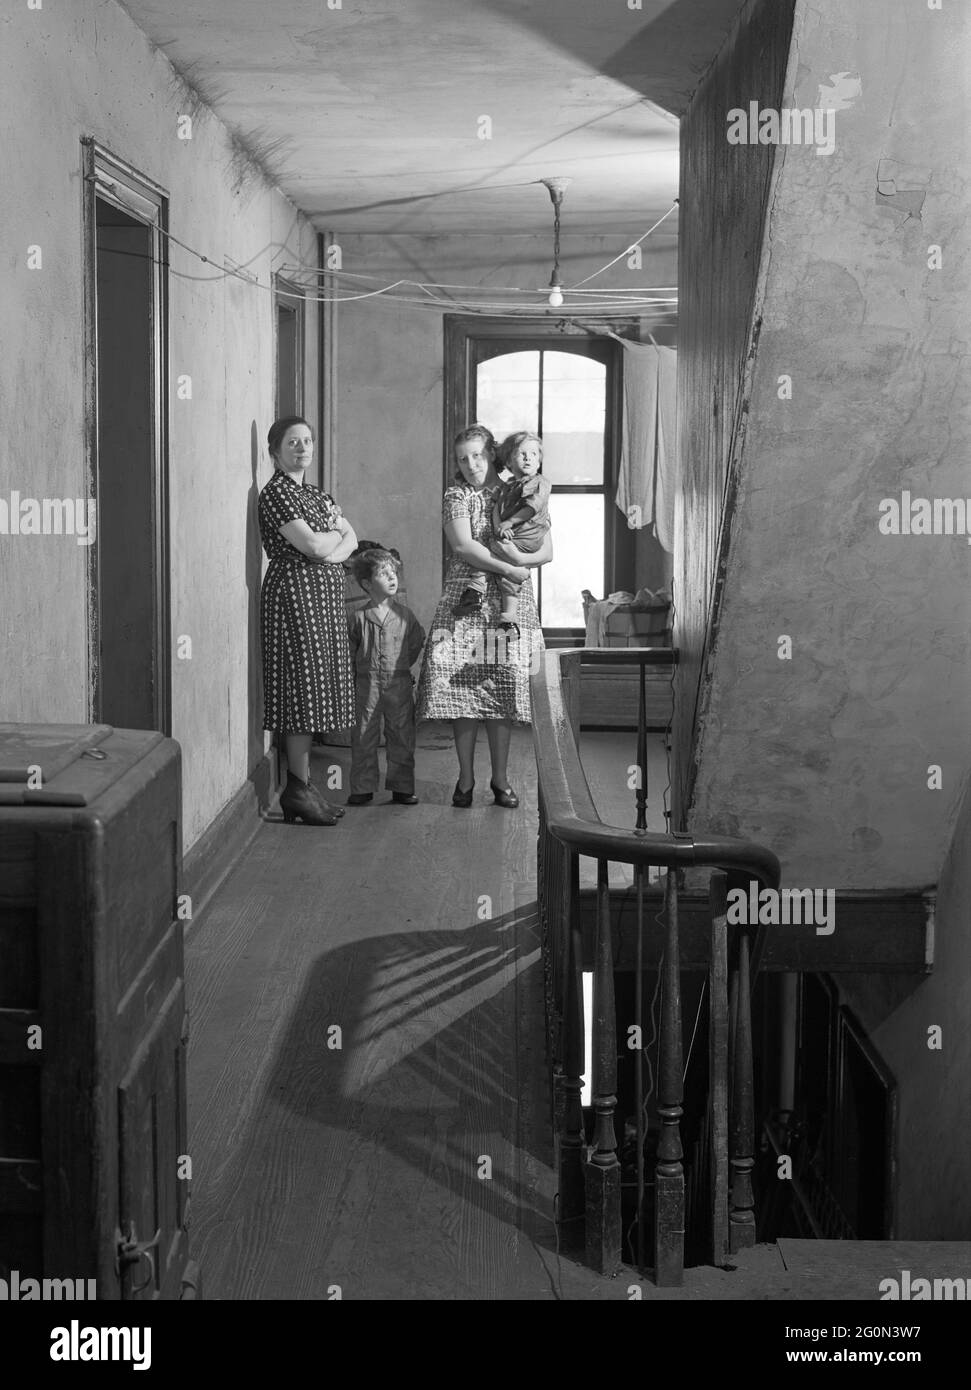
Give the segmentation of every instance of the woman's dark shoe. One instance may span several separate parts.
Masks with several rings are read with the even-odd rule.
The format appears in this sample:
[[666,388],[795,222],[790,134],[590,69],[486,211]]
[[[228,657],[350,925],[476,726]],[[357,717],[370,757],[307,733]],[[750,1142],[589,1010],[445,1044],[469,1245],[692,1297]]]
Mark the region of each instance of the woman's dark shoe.
[[514,634],[517,639],[520,637],[520,630],[518,624],[514,621],[510,619],[500,619],[498,625],[500,629],[512,635]]
[[360,806],[370,804],[373,799],[373,793],[359,793],[349,795],[346,803],[350,806]]
[[328,802],[318,787],[308,780],[307,784],[308,788],[317,800],[324,812],[332,814],[339,818],[343,817],[345,813],[344,807]]
[[419,800],[418,796],[413,793],[394,791],[392,797],[394,803],[403,805],[412,806],[418,804]]
[[467,791],[463,791],[460,786],[460,778],[453,792],[452,803],[454,807],[463,808],[467,808],[471,807],[473,800],[474,782]]
[[519,800],[510,786],[504,789],[497,787],[495,783],[490,780],[490,786],[494,796],[494,803],[505,808],[515,808],[519,806]]
[[337,823],[338,817],[331,811],[325,810],[317,796],[310,787],[291,772],[288,772],[287,784],[280,797],[280,806],[285,822],[292,825],[298,819],[305,824],[331,826]]
[[482,595],[474,589],[466,588],[462,593],[459,600],[452,608],[453,614],[459,616],[467,616],[479,613],[482,605]]

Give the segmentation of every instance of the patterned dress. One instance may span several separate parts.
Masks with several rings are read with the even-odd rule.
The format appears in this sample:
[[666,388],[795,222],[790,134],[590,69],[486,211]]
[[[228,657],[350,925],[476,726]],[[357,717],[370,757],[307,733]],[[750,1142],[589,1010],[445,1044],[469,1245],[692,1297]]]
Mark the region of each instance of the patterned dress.
[[309,483],[299,484],[278,468],[259,496],[258,516],[262,543],[269,560],[261,591],[261,627],[264,707],[263,728],[286,734],[326,733],[350,727],[355,719],[354,686],[349,653],[343,566],[313,560],[292,546],[278,530],[292,520],[303,519],[315,533],[333,530],[342,513],[332,497]]
[[[417,716],[418,720],[487,719],[509,719],[519,724],[531,723],[529,680],[532,661],[538,661],[544,645],[530,579],[521,586],[517,623],[521,632],[518,642],[497,626],[502,604],[497,575],[487,574],[487,591],[479,614],[461,617],[451,613],[474,570],[454,555],[448,565],[444,590],[431,624],[419,679]],[[463,517],[469,519],[472,538],[487,547],[493,539],[491,515],[497,488],[474,489],[463,485],[447,488],[443,500],[443,523]]]

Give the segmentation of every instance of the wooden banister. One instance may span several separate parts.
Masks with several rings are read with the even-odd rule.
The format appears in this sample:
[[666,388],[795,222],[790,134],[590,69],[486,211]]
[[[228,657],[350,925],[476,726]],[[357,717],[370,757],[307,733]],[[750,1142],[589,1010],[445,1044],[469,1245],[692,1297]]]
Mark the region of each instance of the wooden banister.
[[[642,945],[644,880],[648,865],[667,868],[658,1103],[660,1129],[655,1180],[655,1276],[658,1283],[680,1284],[684,1255],[685,1180],[680,1129],[683,1089],[677,870],[686,867],[716,868],[776,888],[781,871],[775,854],[756,842],[705,833],[665,834],[646,831],[647,800],[643,673],[646,664],[670,665],[678,655],[671,648],[612,650],[573,649],[547,652],[531,680],[540,809],[539,893],[556,1098],[559,1186],[558,1218],[566,1241],[583,1218],[587,1262],[604,1273],[615,1273],[621,1258],[621,1170],[616,1146],[617,1042],[608,869],[610,860],[633,865],[638,899],[638,943]],[[712,885],[711,1000],[712,1096],[710,1119],[703,1129],[711,1160],[713,1260],[723,1261],[727,1243],[733,1251],[755,1240],[751,1172],[754,1165],[754,1107],[750,1005],[751,940],[742,928],[731,963],[731,1029],[728,1024],[725,874],[718,873]],[[600,662],[641,666],[637,755],[640,772],[633,829],[604,824],[593,802],[578,751],[580,667]],[[584,1052],[578,864],[581,853],[599,861],[593,1007],[593,1147],[586,1164],[581,1098]],[[637,1063],[638,1252],[643,1246],[644,1203],[641,1063]],[[638,982],[635,1011],[640,1026],[641,994]],[[725,1105],[729,1079],[732,1093],[728,1121]],[[726,1128],[731,1148],[725,1158]]]

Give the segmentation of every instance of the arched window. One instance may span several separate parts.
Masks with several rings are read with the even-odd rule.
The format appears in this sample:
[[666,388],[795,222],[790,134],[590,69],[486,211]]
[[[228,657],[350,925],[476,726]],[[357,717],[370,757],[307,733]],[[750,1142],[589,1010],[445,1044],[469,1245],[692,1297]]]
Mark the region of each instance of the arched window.
[[447,360],[451,367],[446,391],[449,436],[474,419],[491,428],[498,441],[518,429],[539,433],[544,445],[543,473],[553,487],[550,509],[555,559],[537,573],[534,583],[543,628],[549,638],[567,643],[582,643],[583,623],[582,591],[587,588],[598,597],[615,587],[615,571],[628,566],[631,542],[622,516],[614,504],[620,378],[615,343],[600,337],[537,331],[535,325],[495,325],[462,319],[447,325]]

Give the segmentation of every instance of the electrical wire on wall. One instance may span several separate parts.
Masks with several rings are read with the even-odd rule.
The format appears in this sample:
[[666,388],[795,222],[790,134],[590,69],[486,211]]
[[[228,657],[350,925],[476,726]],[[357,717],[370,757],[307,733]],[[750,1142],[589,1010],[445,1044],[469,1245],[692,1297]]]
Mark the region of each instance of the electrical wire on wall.
[[[341,281],[373,282],[377,278],[340,270],[324,270],[288,263],[278,269],[296,287],[289,289],[225,263],[220,271],[216,258],[198,251],[169,230],[156,226],[158,233],[200,262],[217,270],[214,275],[194,276],[169,266],[170,272],[178,278],[206,283],[231,277],[280,298],[290,298],[299,302],[326,304],[381,302],[421,309],[461,311],[486,317],[562,318],[578,311],[588,318],[645,317],[668,317],[677,309],[677,287],[661,286],[584,289],[585,285],[637,248],[676,209],[676,201],[664,216],[622,252],[564,292],[579,299],[575,305],[550,307],[550,303],[536,300],[545,290],[511,287],[438,283],[402,277],[372,289],[355,289]],[[321,276],[336,282],[337,293],[321,292]],[[305,286],[298,277],[311,280]]]

